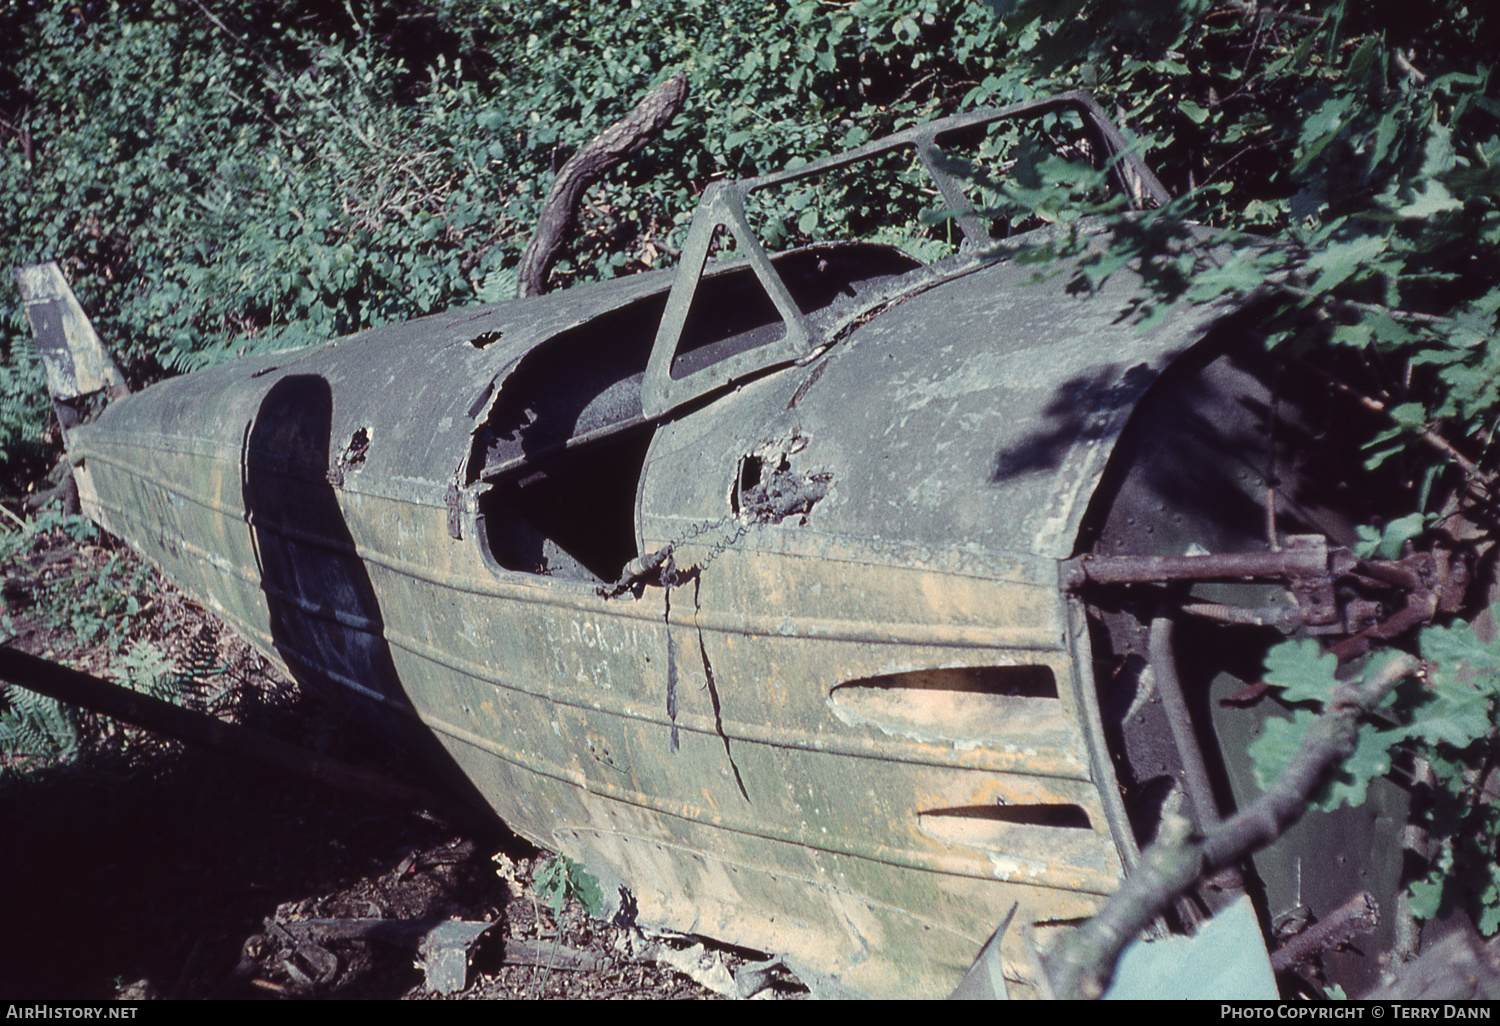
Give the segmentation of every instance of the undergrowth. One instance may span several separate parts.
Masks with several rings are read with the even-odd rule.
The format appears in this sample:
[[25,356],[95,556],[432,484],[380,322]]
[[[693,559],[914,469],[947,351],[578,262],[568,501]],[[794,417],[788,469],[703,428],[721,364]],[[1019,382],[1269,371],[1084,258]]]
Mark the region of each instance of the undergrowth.
[[[1001,187],[1001,196],[1062,229],[1024,255],[1044,278],[1064,255],[1076,261],[1075,290],[1089,294],[1126,266],[1143,276],[1133,318],[1146,331],[1177,302],[1256,301],[1267,345],[1295,358],[1318,348],[1341,350],[1355,358],[1328,386],[1384,418],[1384,427],[1363,440],[1366,468],[1396,469],[1407,506],[1385,523],[1361,525],[1357,555],[1389,559],[1439,543],[1491,555],[1500,496],[1495,437],[1500,408],[1500,92],[1492,68],[1500,27],[1490,7],[1456,0],[1427,0],[1404,6],[1323,0],[1292,5],[1176,0],[1142,13],[1095,1],[994,0],[1015,60],[1006,72],[1042,92],[1083,84],[1125,123],[1177,197],[1160,209],[1129,217],[1086,200],[1099,168],[1058,163],[1017,167],[1013,177],[1038,185]],[[1321,807],[1363,803],[1370,781],[1391,772],[1393,756],[1418,766],[1413,805],[1435,848],[1409,889],[1413,914],[1430,919],[1463,907],[1487,936],[1500,930],[1499,814],[1494,798],[1500,647],[1462,622],[1431,625],[1402,642],[1425,657],[1423,686],[1401,688],[1378,722],[1363,725],[1357,748],[1322,794]],[[1272,648],[1265,679],[1292,709],[1291,720],[1271,719],[1252,753],[1263,786],[1288,763],[1334,682],[1337,660],[1311,639]],[[1211,258],[1194,241],[1204,223],[1233,234]],[[1105,219],[1114,230],[1103,240],[1082,225],[1086,217]]]
[[[958,0],[860,0],[847,7],[811,2],[636,0],[602,9],[522,0],[456,0],[328,5],[235,2],[206,6],[174,0],[46,0],[0,10],[0,135],[0,266],[57,259],[102,336],[136,382],[241,355],[283,348],[462,305],[511,298],[516,268],[555,170],[570,153],[627,110],[651,87],[679,70],[691,80],[687,108],[650,146],[589,193],[577,239],[553,272],[553,288],[672,263],[698,195],[713,178],[761,173],[836,151],[955,105],[1000,55],[985,47],[992,25],[984,9]],[[0,463],[45,446],[48,409],[28,325],[16,304],[0,328]],[[787,209],[791,243],[835,229]]]
[[533,886],[539,899],[548,905],[555,917],[560,914],[565,903],[570,899],[576,900],[586,914],[594,918],[602,917],[604,910],[603,898],[598,880],[579,863],[564,855],[553,855],[534,870]]
[[[41,650],[51,659],[79,663],[89,672],[103,672],[122,685],[177,704],[201,706],[221,668],[210,660],[192,659],[185,666],[148,637],[144,627],[162,590],[155,572],[139,558],[109,541],[83,516],[63,514],[55,503],[25,522],[11,515],[11,523],[0,529],[0,576],[4,582],[5,613],[0,614],[0,642]],[[105,718],[87,714],[23,687],[0,685],[0,774],[71,762],[87,751],[127,743],[121,727]]]

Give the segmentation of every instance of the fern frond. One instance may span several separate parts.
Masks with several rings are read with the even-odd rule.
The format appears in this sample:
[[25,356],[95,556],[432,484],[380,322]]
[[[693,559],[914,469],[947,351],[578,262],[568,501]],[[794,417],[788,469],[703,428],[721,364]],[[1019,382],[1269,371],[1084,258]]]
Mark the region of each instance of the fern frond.
[[75,756],[81,743],[75,711],[51,698],[18,687],[0,686],[0,695],[8,707],[0,715],[0,749],[8,753],[49,758],[66,761]]

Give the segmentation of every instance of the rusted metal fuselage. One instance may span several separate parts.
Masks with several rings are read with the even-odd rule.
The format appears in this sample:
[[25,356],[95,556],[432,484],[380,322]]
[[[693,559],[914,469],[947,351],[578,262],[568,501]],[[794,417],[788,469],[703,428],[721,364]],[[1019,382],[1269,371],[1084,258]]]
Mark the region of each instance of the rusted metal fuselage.
[[[307,685],[355,702],[416,745],[436,738],[444,761],[516,831],[583,862],[612,889],[627,888],[641,921],[784,954],[799,974],[878,997],[947,994],[1012,907],[1040,938],[1097,909],[1137,851],[1101,719],[1084,605],[1067,590],[1089,576],[1077,562],[1080,527],[1127,419],[1164,369],[1203,338],[1218,310],[1175,308],[1148,334],[1129,323],[1141,281],[1123,270],[1090,298],[1007,260],[1013,241],[924,266],[889,245],[821,245],[770,257],[753,237],[742,206],[748,193],[901,147],[914,150],[951,201],[937,150],[949,131],[1072,108],[1108,154],[1118,139],[1086,97],[1073,96],[926,125],[837,160],[709,191],[685,247],[682,268],[510,303],[455,311],[161,382],[68,431],[83,506]],[[1003,973],[1017,994],[1033,983],[1018,930],[1001,941]],[[1138,197],[1157,196],[1161,187],[1128,155],[1119,164]],[[744,260],[707,263],[714,237],[733,234]]]
[[[546,299],[434,317],[312,349],[199,372],[118,402],[72,438],[83,506],[300,679],[419,720],[509,825],[631,888],[642,920],[785,953],[861,992],[936,995],[950,990],[1003,912],[1017,900],[1040,921],[1085,917],[1122,875],[1108,763],[1102,763],[1084,638],[1057,575],[1107,452],[1108,420],[1129,410],[1116,396],[1130,369],[1162,361],[1175,343],[1117,328],[1117,361],[1101,369],[1095,351],[1106,309],[1004,280],[1018,275],[999,264],[954,279],[972,303],[960,319],[937,289],[876,318],[817,363],[772,373],[668,422],[625,429],[608,460],[566,447],[531,470],[558,493],[533,500],[513,477],[465,482],[508,371],[564,330],[527,309]],[[995,480],[996,457],[1053,425],[1044,408],[1080,377],[1091,414],[1060,442],[1060,468]],[[609,563],[603,536],[633,537],[628,557],[672,544],[675,588],[649,582],[607,598],[579,565]],[[566,313],[581,324],[652,298],[648,278],[570,298]],[[819,482],[823,495],[783,517],[755,489],[776,478]],[[548,565],[523,568],[518,530],[540,533]],[[1037,314],[1061,300],[1087,323]],[[1028,976],[1018,949],[1006,964],[1018,983]]]

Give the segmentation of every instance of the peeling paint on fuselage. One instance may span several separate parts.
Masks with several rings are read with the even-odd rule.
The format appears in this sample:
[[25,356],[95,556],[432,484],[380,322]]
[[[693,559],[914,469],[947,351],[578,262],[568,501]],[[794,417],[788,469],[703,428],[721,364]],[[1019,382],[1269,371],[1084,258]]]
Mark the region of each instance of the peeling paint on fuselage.
[[[963,273],[887,308],[810,364],[771,371],[653,425],[632,517],[643,555],[670,545],[679,582],[670,592],[651,580],[608,599],[587,583],[503,569],[489,555],[481,509],[488,482],[470,480],[474,435],[493,413],[527,348],[663,286],[660,278],[589,291],[570,306],[534,301],[428,319],[344,343],[198,374],[122,401],[77,436],[80,492],[91,515],[135,545],[301,680],[352,696],[439,740],[449,761],[514,829],[632,888],[641,920],[786,953],[872,995],[939,995],[951,987],[1007,908],[1018,902],[1039,920],[1086,916],[1121,878],[1121,841],[1110,825],[1113,784],[1083,706],[1093,699],[1072,669],[1081,646],[1056,578],[1131,397],[1124,368],[1164,365],[1202,330],[1188,318],[1142,339],[1104,302],[1088,318],[1063,291],[1021,287],[1022,272],[1002,264]],[[919,669],[1043,666],[1056,682],[1056,695],[1013,702],[1014,716],[996,721],[992,696],[945,695],[957,721],[929,728],[852,710],[833,698],[841,685]],[[1000,824],[964,840],[922,827],[922,816],[996,804],[1078,809],[1087,828]],[[734,509],[747,457],[821,487],[787,504]],[[268,420],[298,395],[327,397],[303,430]],[[1003,949],[1007,976],[1024,989],[1031,972],[1017,940]],[[1108,406],[1108,416],[1078,423],[1057,395]],[[369,442],[356,466],[339,467],[339,455],[361,430]],[[397,393],[387,388],[392,360],[414,368]]]

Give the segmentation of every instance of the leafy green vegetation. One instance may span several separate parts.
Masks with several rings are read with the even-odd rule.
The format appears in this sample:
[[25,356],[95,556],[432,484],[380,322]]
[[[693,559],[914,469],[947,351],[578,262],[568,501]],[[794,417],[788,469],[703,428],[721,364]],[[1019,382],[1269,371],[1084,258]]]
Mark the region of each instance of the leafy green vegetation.
[[[95,650],[117,657],[113,667],[121,682],[166,698],[181,690],[170,658],[138,639],[131,641],[133,630],[158,588],[150,568],[133,557],[99,547],[98,529],[84,517],[64,514],[54,504],[13,527],[0,528],[0,576],[4,582],[6,613],[0,623],[0,643],[7,642],[24,628],[40,630],[70,650]],[[77,711],[21,688],[0,686],[0,749],[14,758],[0,772],[34,761],[45,764],[70,760],[84,739]]]
[[[1061,5],[1002,0],[994,4],[1015,50],[1008,72],[1040,92],[1084,82],[1137,133],[1177,200],[1145,218],[1120,221],[1114,247],[1091,253],[1077,228],[1028,258],[1044,265],[1060,253],[1085,254],[1079,285],[1090,289],[1127,262],[1142,261],[1159,298],[1210,302],[1228,295],[1261,298],[1270,344],[1302,352],[1320,344],[1358,351],[1358,375],[1329,383],[1386,416],[1387,427],[1365,443],[1369,466],[1398,460],[1410,512],[1360,529],[1359,555],[1390,559],[1434,533],[1469,540],[1488,553],[1496,504],[1494,431],[1500,406],[1500,348],[1494,340],[1500,293],[1500,109],[1491,69],[1500,25],[1487,6],[1437,0],[1414,5],[1322,3],[1268,5],[1191,2],[1156,5],[1152,16],[1086,0]],[[1357,748],[1317,800],[1324,809],[1363,802],[1370,781],[1389,772],[1397,757],[1430,770],[1430,784],[1418,786],[1418,816],[1439,849],[1426,875],[1412,884],[1412,910],[1425,919],[1464,906],[1486,935],[1500,929],[1500,871],[1496,867],[1496,811],[1487,794],[1496,751],[1495,698],[1500,689],[1500,652],[1465,623],[1425,628],[1418,641],[1428,669],[1423,685],[1402,687],[1382,715],[1361,727]],[[1287,765],[1333,685],[1337,661],[1312,640],[1287,641],[1269,653],[1265,678],[1294,709],[1291,720],[1271,719],[1251,752],[1263,787]],[[1083,168],[1042,193],[1008,190],[1007,197],[1065,225],[1110,211],[1058,198],[1090,174]],[[1204,262],[1184,245],[1194,221],[1279,241],[1279,246],[1243,245],[1217,264]],[[1146,302],[1138,314],[1149,325],[1154,307]]]
[[7,573],[7,588],[17,608],[26,607],[29,615],[48,627],[62,630],[81,646],[102,648],[119,653],[130,634],[131,626],[150,599],[154,586],[151,568],[136,559],[96,548],[81,559],[59,566],[50,556],[61,536],[76,545],[97,540],[98,530],[83,516],[62,514],[55,506],[45,510],[21,529],[0,535],[0,567]]
[[[1378,718],[1361,726],[1355,751],[1326,785],[1316,804],[1325,809],[1362,804],[1369,782],[1390,772],[1393,756],[1416,757],[1431,773],[1418,772],[1419,822],[1439,845],[1428,873],[1411,884],[1412,912],[1420,918],[1433,918],[1457,908],[1467,909],[1486,936],[1500,929],[1500,871],[1496,867],[1500,814],[1488,790],[1494,767],[1495,701],[1500,695],[1500,640],[1484,641],[1468,623],[1429,627],[1421,633],[1421,653],[1426,661],[1425,681],[1393,692]],[[1265,788],[1291,762],[1306,730],[1334,688],[1337,660],[1312,640],[1288,641],[1272,649],[1267,658],[1265,682],[1280,689],[1279,698],[1296,707],[1292,720],[1268,719],[1262,736],[1250,747],[1258,782]],[[1366,673],[1377,672],[1383,657],[1373,657]]]
[[[249,352],[290,346],[458,305],[510,298],[515,269],[554,171],[568,155],[673,71],[690,74],[689,107],[653,145],[590,195],[581,237],[553,274],[554,286],[669,263],[685,233],[697,193],[714,177],[765,172],[853,145],[959,101],[967,63],[996,64],[982,44],[990,18],[982,7],[942,0],[913,5],[863,0],[850,6],[642,0],[608,9],[510,0],[300,5],[242,0],[209,8],[183,0],[11,5],[0,18],[8,73],[0,81],[0,179],[10,200],[0,212],[0,264],[58,259],[102,335],[136,381]],[[23,315],[12,305],[0,340],[0,450],[9,464],[42,451],[49,430],[43,383]]]
[[[1500,378],[1493,337],[1500,297],[1500,107],[1489,69],[1500,27],[1486,7],[1454,2],[1425,2],[1417,20],[1407,6],[1330,2],[1272,5],[1189,2],[1155,5],[1151,16],[1082,0],[1064,5],[1002,0],[994,4],[1014,48],[1012,65],[984,86],[1018,95],[1085,84],[1144,141],[1150,162],[1180,199],[1124,230],[1113,250],[1087,255],[1081,285],[1094,286],[1129,259],[1159,270],[1147,279],[1168,299],[1185,292],[1195,302],[1253,294],[1275,301],[1266,314],[1272,344],[1300,347],[1329,344],[1363,350],[1363,378],[1335,383],[1389,418],[1389,428],[1368,442],[1371,465],[1418,448],[1436,452],[1489,505],[1496,500],[1490,463]],[[1181,244],[1193,222],[1278,239],[1282,246],[1245,245],[1215,265],[1194,259]],[[1060,206],[1059,220],[1072,221],[1098,210],[1011,191],[1035,209]],[[1085,251],[1077,231],[1038,256]],[[1423,500],[1441,494],[1422,481]]]
[[534,875],[533,884],[538,897],[550,907],[554,916],[558,916],[569,897],[576,900],[585,913],[594,918],[600,918],[604,912],[603,900],[598,881],[579,863],[564,855],[554,855],[540,864]]
[[[7,265],[58,257],[97,324],[137,380],[251,351],[292,345],[465,303],[509,298],[517,261],[552,173],[564,157],[661,79],[680,69],[690,76],[689,106],[661,138],[591,195],[581,239],[553,274],[556,285],[670,263],[701,187],[714,177],[760,173],[828,154],[937,113],[1086,86],[1127,127],[1179,200],[1146,220],[1118,252],[1090,254],[1084,274],[1094,285],[1132,256],[1171,270],[1153,280],[1200,301],[1275,288],[1277,340],[1304,346],[1320,339],[1368,351],[1368,380],[1342,382],[1391,417],[1389,431],[1370,442],[1373,461],[1418,444],[1443,452],[1480,489],[1493,483],[1483,465],[1500,388],[1500,358],[1488,343],[1500,304],[1500,210],[1496,208],[1500,123],[1488,66],[1500,37],[1488,8],[1451,0],[1419,0],[1421,18],[1404,5],[1315,2],[1263,4],[1179,0],[1126,10],[1094,0],[1022,0],[755,4],[635,0],[601,17],[590,8],[511,0],[302,5],[142,1],[11,5],[3,16],[8,73],[0,83],[0,180],[11,200],[0,213],[0,246]],[[41,450],[48,431],[42,382],[23,316],[12,306],[0,348],[0,448],[9,464]],[[867,187],[810,202],[795,192],[767,217],[772,244],[789,245],[881,214]],[[1244,248],[1221,266],[1194,266],[1173,243],[1188,220],[1279,239],[1289,246]],[[1050,165],[1032,186],[1009,185],[1007,198],[1049,220],[1076,221],[1083,184]],[[927,257],[943,234],[913,243]]]
[[0,748],[7,753],[6,764],[0,768],[0,776],[33,760],[45,763],[70,761],[76,754],[81,740],[76,711],[52,699],[20,688],[7,687],[0,690]]

